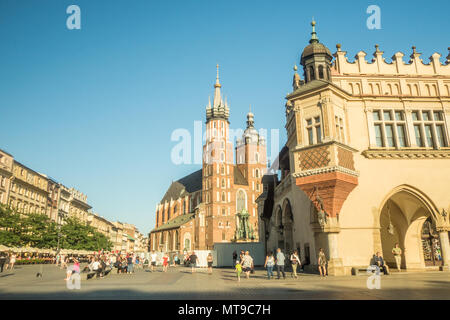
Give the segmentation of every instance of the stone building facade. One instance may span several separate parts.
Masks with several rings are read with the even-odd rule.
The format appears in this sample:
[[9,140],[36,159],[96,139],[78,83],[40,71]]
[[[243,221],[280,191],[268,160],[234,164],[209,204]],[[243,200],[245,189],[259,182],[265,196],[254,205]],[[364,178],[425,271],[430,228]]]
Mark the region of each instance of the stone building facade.
[[13,168],[8,200],[8,204],[18,212],[23,213],[21,214],[35,213],[47,214],[48,182],[46,177],[22,164],[14,160],[13,163]]
[[406,269],[448,268],[450,261],[449,230],[450,199],[448,193],[450,186],[450,156],[449,139],[450,117],[450,54],[442,64],[441,55],[435,52],[425,64],[414,46],[408,62],[403,61],[404,54],[400,52],[394,54],[389,64],[377,44],[371,61],[367,61],[365,52],[359,51],[351,63],[339,44],[334,54],[318,40],[314,21],[311,41],[302,52],[300,63],[303,69],[303,78],[295,71],[293,79],[293,91],[287,95],[285,104],[287,140],[284,152],[280,157],[281,179],[274,177],[275,182],[264,187],[272,188],[272,200],[268,194],[260,200],[260,212],[265,216],[261,224],[268,248],[282,247],[287,250],[300,249],[303,261],[308,260],[315,269],[319,247],[324,249],[329,260],[329,274],[350,274],[353,267],[367,266],[373,254],[379,250],[390,265],[395,264],[391,250],[396,242],[403,250],[402,267]]
[[0,204],[7,205],[9,204],[8,200],[10,191],[11,183],[13,176],[12,171],[13,173],[13,160],[14,162],[13,156],[6,152],[0,149]]
[[206,141],[203,147],[203,164],[201,169],[177,181],[173,182],[156,208],[156,227],[149,233],[149,246],[151,250],[174,251],[206,250],[213,248],[214,243],[245,240],[250,241],[258,241],[258,219],[256,199],[262,191],[261,179],[266,169],[266,145],[264,137],[260,136],[254,125],[254,116],[250,111],[247,116],[247,125],[242,135],[237,141],[234,150],[229,124],[229,108],[221,93],[221,86],[218,74],[214,86],[214,99],[207,104],[206,111]]

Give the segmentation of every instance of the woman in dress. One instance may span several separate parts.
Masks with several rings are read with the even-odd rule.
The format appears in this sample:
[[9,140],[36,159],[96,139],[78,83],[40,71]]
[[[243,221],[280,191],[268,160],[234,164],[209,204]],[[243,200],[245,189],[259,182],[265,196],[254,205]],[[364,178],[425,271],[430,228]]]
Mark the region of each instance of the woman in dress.
[[210,252],[207,257],[208,271],[208,272],[211,276],[212,273],[213,259],[213,257],[211,253]]
[[11,271],[14,267],[14,265],[16,261],[16,257],[15,253],[12,253],[11,256],[9,263],[10,269]]
[[168,268],[169,260],[168,262],[169,258],[169,257],[167,253],[165,253],[163,257],[163,271],[166,272],[167,272]]
[[318,266],[320,274],[322,277],[326,277],[327,275],[326,264],[327,266],[327,260],[324,252],[322,248],[319,249],[318,260]]

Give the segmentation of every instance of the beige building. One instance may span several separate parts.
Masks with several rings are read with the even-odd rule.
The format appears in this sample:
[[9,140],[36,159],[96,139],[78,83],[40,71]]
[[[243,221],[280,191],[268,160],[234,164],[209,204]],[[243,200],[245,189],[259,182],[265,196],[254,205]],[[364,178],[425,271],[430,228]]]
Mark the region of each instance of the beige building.
[[88,219],[91,214],[89,211],[92,207],[87,203],[87,195],[86,195],[79,191],[73,188],[70,188],[69,191],[71,195],[69,205],[69,216],[74,217],[87,224],[88,220]]
[[13,163],[13,168],[9,193],[8,198],[8,204],[17,211],[24,214],[34,213],[47,214],[48,182],[46,177],[40,174],[20,163],[14,160]]
[[413,47],[408,61],[404,61],[404,53],[398,52],[392,56],[392,62],[388,63],[377,45],[370,61],[366,60],[367,53],[361,51],[357,53],[354,62],[350,62],[339,44],[334,54],[318,40],[313,21],[313,30],[310,42],[303,50],[300,61],[303,71],[303,80],[295,71],[292,92],[286,96],[286,127],[288,138],[285,149],[280,155],[281,179],[272,177],[272,197],[268,193],[260,199],[260,212],[264,217],[261,228],[266,236],[268,250],[279,246],[288,250],[299,248],[303,259],[309,258],[312,267],[316,267],[318,249],[323,247],[329,260],[329,274],[350,274],[352,267],[367,267],[373,254],[379,250],[389,265],[394,266],[394,258],[391,252],[395,242],[403,249],[402,269],[448,268],[450,260],[449,229],[450,196],[450,156],[449,139],[450,117],[450,54],[444,63],[440,62],[441,55],[435,52],[426,64],[421,58],[421,54]]
[[7,205],[9,196],[11,183],[13,176],[12,171],[13,173],[13,164],[14,160],[12,155],[0,149],[0,204]]

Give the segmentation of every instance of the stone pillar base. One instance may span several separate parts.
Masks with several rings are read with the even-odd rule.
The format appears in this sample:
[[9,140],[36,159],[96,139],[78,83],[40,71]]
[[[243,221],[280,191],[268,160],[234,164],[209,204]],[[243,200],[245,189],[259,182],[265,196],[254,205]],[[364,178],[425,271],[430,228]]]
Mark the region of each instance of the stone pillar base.
[[450,265],[448,264],[444,264],[444,265],[439,267],[439,271],[445,271],[450,272]]
[[344,267],[343,266],[343,262],[341,258],[335,258],[328,261],[328,275],[333,276],[340,276],[345,275]]

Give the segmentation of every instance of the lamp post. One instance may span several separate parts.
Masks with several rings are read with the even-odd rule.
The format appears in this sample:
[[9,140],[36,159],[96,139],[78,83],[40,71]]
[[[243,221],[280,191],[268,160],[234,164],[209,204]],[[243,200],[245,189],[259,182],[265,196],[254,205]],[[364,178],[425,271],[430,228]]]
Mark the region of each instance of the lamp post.
[[61,223],[64,216],[64,215],[62,211],[63,210],[59,210],[58,212],[58,216],[57,233],[57,237],[58,235],[57,242],[57,248],[56,255],[58,255],[60,250],[60,246],[61,230]]

